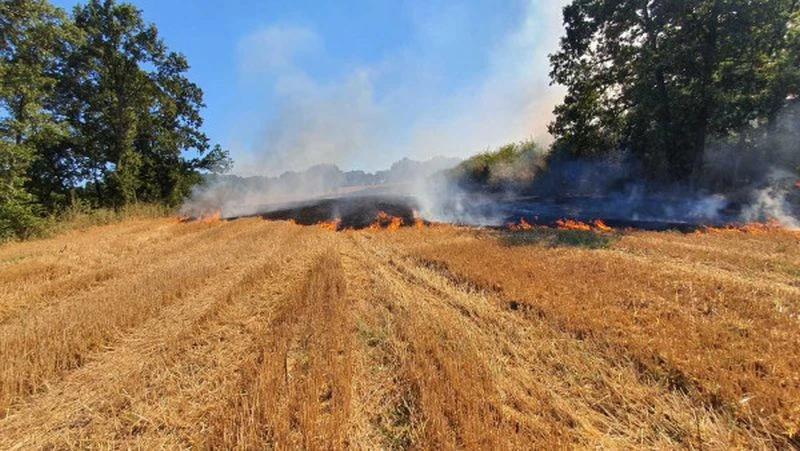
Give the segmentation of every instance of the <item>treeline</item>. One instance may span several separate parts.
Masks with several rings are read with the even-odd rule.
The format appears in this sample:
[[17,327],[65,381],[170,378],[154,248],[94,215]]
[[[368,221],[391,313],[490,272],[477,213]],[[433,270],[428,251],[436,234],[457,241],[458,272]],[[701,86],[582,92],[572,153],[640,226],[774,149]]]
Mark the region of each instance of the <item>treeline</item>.
[[[798,102],[800,91],[800,2],[796,0],[575,0],[563,10],[566,33],[557,52],[551,56],[552,81],[567,88],[565,99],[555,110],[556,118],[549,128],[555,139],[553,152],[581,157],[602,155],[622,149],[632,152],[644,165],[648,178],[669,181],[705,178],[709,163],[704,152],[709,147],[732,149],[726,156],[750,156],[747,161],[770,160],[776,146],[792,146],[795,154],[800,153],[800,143],[786,141],[797,138],[798,124],[793,110],[789,120],[782,113]],[[748,183],[732,175],[729,184]],[[747,177],[747,170],[738,177]]]
[[303,171],[288,171],[274,177],[258,176],[243,177],[230,174],[210,174],[204,177],[204,183],[194,189],[183,210],[187,215],[203,215],[226,206],[225,214],[237,214],[252,213],[254,207],[283,202],[287,199],[295,200],[299,197],[315,197],[332,194],[343,188],[355,189],[383,185],[389,185],[387,189],[395,192],[404,190],[399,185],[415,185],[437,174],[457,166],[462,160],[453,158],[436,157],[426,161],[417,161],[405,158],[393,163],[389,169],[371,172],[361,170],[343,171],[334,164],[322,164],[313,166]]
[[203,91],[187,78],[188,62],[184,56],[167,48],[154,25],[144,22],[140,11],[132,5],[108,0],[93,0],[78,6],[69,14],[44,0],[0,0],[0,237],[24,236],[36,230],[42,219],[74,206],[119,208],[142,202],[176,206],[200,179],[203,172],[224,170],[232,164],[227,153],[218,145],[212,146],[202,130]]

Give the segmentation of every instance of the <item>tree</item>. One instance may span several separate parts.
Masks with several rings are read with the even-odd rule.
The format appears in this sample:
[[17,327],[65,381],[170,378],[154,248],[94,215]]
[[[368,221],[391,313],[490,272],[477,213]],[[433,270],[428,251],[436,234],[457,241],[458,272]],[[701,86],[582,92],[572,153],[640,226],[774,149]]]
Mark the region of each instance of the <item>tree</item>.
[[53,110],[53,93],[65,54],[69,51],[70,43],[78,39],[77,33],[69,26],[62,11],[42,0],[2,0],[0,4],[0,236],[23,235],[29,232],[36,223],[38,206],[33,195],[26,191],[25,186],[29,181],[27,170],[37,161],[37,149],[54,145],[65,137],[68,132],[65,122]]
[[202,130],[203,92],[187,78],[188,63],[183,55],[167,50],[154,25],[144,23],[140,11],[131,5],[107,0],[91,0],[85,5],[75,7],[72,18],[45,0],[0,0],[0,237],[29,234],[42,215],[56,213],[69,203],[88,200],[92,206],[120,206],[141,201],[177,206],[201,178],[201,173],[227,170],[232,165],[228,153],[218,145],[212,147]]
[[555,110],[556,118],[549,129],[556,138],[555,149],[577,155],[602,153],[626,147],[640,156],[654,176],[666,179],[683,179],[702,168],[702,152],[709,139],[730,137],[749,125],[774,121],[778,114],[800,91],[800,43],[798,39],[798,0],[575,0],[563,10],[566,32],[558,52],[551,56],[552,80],[567,87],[566,99]]
[[[220,147],[211,149],[207,137],[200,129],[202,125],[200,109],[204,107],[202,90],[185,76],[190,66],[182,55],[169,51],[158,35],[156,27],[143,21],[140,11],[130,4],[118,4],[111,0],[90,0],[86,5],[76,7],[74,14],[75,25],[87,35],[84,44],[71,55],[62,86],[73,126],[77,132],[76,144],[80,151],[79,160],[84,162],[83,177],[90,181],[98,204],[116,206],[142,201],[163,202],[172,205],[179,203],[198,179],[196,172],[212,168],[228,156]],[[199,157],[188,160],[181,155],[191,150]]]

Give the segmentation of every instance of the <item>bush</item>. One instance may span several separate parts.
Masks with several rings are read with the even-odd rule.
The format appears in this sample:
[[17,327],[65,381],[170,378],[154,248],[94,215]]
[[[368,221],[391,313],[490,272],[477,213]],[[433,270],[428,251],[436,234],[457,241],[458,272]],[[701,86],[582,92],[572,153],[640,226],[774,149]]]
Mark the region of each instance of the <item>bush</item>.
[[106,208],[93,208],[84,203],[76,203],[59,214],[49,218],[49,225],[44,232],[49,234],[101,225],[112,224],[126,219],[166,217],[174,213],[174,209],[160,204],[140,203],[127,205],[116,209]]
[[466,189],[496,191],[508,189],[514,189],[530,183],[536,174],[544,168],[546,160],[547,149],[531,139],[517,143],[508,144],[493,150],[483,152],[464,161],[447,174],[450,178]]
[[0,242],[6,241],[15,238],[27,238],[40,233],[44,225],[44,221],[35,215],[31,208],[24,204],[11,202],[0,203]]

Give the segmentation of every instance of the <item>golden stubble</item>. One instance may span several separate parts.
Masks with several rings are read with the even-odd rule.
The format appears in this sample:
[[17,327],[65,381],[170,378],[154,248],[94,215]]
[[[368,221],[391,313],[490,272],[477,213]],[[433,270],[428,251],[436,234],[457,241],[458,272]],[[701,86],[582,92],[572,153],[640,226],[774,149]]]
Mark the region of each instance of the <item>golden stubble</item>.
[[344,449],[409,448],[528,449],[538,447],[674,448],[787,447],[797,430],[799,397],[800,244],[789,234],[703,234],[626,232],[600,250],[511,241],[498,232],[446,226],[337,232],[257,219],[179,223],[149,218],[71,232],[53,238],[0,246],[0,448],[107,448]]

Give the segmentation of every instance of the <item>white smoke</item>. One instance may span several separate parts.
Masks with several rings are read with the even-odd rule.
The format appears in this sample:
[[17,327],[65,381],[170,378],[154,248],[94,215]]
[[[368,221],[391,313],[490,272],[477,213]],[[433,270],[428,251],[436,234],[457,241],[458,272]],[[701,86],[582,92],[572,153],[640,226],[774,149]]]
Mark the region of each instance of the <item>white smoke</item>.
[[[547,55],[555,50],[562,31],[561,10],[566,1],[530,0],[522,5],[522,13],[503,35],[484,34],[490,51],[476,54],[485,69],[469,80],[451,88],[439,80],[447,71],[439,65],[451,51],[463,51],[462,37],[484,27],[485,17],[472,17],[468,7],[458,3],[412,3],[410,7],[413,34],[407,47],[352,67],[331,78],[321,78],[312,67],[333,57],[326,47],[326,37],[311,26],[275,24],[262,27],[242,37],[237,51],[241,83],[259,86],[271,108],[255,130],[238,130],[232,150],[236,175],[277,175],[285,171],[300,171],[317,164],[334,164],[344,169],[379,170],[405,156],[424,161],[435,156],[466,157],[478,151],[533,137],[544,142],[550,141],[545,128],[552,118],[552,110],[563,94],[559,88],[549,86],[549,64]],[[215,203],[237,215],[255,213],[260,206],[286,200],[285,193],[274,193],[267,187],[262,191],[243,191],[225,183],[211,184],[197,189],[186,203],[185,211],[206,210]],[[432,197],[440,194],[421,180],[410,180],[405,190],[423,198],[434,211]],[[322,183],[308,182],[294,190],[294,198],[328,195]]]
[[767,176],[768,185],[753,192],[751,200],[742,211],[742,219],[747,222],[770,220],[777,220],[782,226],[793,229],[800,229],[800,223],[792,213],[792,206],[788,199],[791,190],[799,190],[795,184],[798,176],[784,169],[772,169]]

